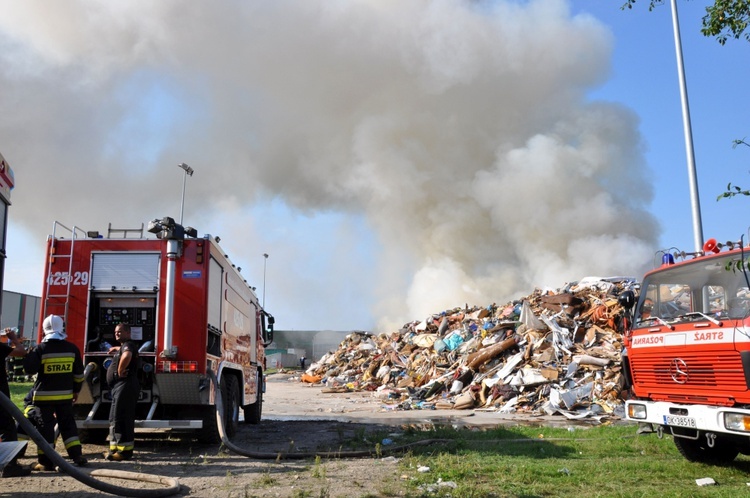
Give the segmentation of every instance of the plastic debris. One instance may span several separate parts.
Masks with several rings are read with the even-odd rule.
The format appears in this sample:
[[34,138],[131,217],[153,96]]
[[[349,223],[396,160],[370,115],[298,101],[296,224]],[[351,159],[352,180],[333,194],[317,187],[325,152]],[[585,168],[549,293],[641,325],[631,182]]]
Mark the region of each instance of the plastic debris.
[[571,283],[556,291],[536,289],[532,294],[503,305],[469,306],[441,311],[421,320],[406,323],[398,331],[377,335],[362,331],[350,333],[336,350],[328,353],[308,369],[304,381],[322,383],[328,392],[374,391],[386,410],[459,409],[480,409],[535,415],[560,415],[570,419],[593,419],[598,421],[622,416],[624,412],[622,367],[620,354],[622,347],[621,324],[624,312],[616,297],[625,290],[638,290],[637,280],[625,277],[588,277],[577,283]]
[[705,486],[709,486],[716,485],[716,484],[715,480],[709,477],[705,478],[696,479],[696,484],[701,487]]

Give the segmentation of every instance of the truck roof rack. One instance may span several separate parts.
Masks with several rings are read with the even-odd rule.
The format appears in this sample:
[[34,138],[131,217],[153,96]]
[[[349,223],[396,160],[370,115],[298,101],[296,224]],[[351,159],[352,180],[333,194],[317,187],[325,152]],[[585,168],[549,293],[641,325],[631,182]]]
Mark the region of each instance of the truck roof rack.
[[[112,234],[118,234],[122,236],[119,238],[143,238],[144,226],[142,222],[140,228],[113,228],[112,223],[108,223],[108,228],[107,239],[112,238]],[[128,237],[132,234],[137,236]]]

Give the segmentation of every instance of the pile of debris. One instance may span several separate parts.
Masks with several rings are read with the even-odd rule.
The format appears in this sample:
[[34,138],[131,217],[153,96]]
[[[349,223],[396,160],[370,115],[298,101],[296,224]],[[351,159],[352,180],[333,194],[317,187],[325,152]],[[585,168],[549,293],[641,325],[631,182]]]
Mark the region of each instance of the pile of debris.
[[587,278],[556,291],[536,290],[530,295],[502,306],[456,308],[433,315],[424,320],[407,323],[396,333],[376,335],[360,332],[349,334],[336,351],[331,352],[309,367],[301,378],[304,382],[325,384],[327,391],[376,391],[390,409],[477,409],[545,415],[561,414],[571,418],[623,417],[621,352],[622,342],[621,322],[624,312],[616,297],[625,290],[637,290],[638,284],[633,278],[613,277],[609,278]]

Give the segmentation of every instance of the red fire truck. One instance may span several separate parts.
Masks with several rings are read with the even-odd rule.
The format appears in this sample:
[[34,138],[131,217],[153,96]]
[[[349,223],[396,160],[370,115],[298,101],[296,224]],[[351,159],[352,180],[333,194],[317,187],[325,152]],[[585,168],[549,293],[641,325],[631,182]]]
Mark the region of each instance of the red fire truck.
[[[2,294],[4,278],[4,270],[6,255],[6,232],[8,220],[8,207],[10,204],[11,191],[14,187],[14,175],[12,170],[1,153],[0,155],[0,309],[2,309]],[[4,368],[4,364],[0,367]]]
[[229,437],[236,431],[241,408],[246,423],[257,423],[261,420],[264,385],[264,347],[272,342],[274,318],[261,307],[255,293],[218,245],[218,239],[208,235],[199,238],[194,228],[184,227],[167,217],[149,222],[147,229],[155,238],[144,236],[144,225],[136,229],[113,229],[110,224],[106,235],[56,223],[47,242],[47,260],[39,324],[49,313],[64,316],[68,339],[80,347],[87,370],[86,381],[74,407],[82,439],[102,440],[107,433],[111,396],[105,373],[111,359],[108,349],[114,342],[114,328],[119,322],[130,324],[132,338],[140,343],[139,377],[141,388],[137,411],[136,428],[196,431],[199,439],[206,442],[220,442],[216,416],[215,391],[207,374],[211,370],[218,380],[224,411],[223,424]]
[[623,364],[632,397],[626,403],[626,418],[641,423],[643,429],[655,429],[660,436],[664,433],[671,435],[677,448],[684,457],[691,461],[720,464],[732,461],[739,453],[750,454],[750,278],[748,271],[749,248],[741,242],[722,244],[711,238],[700,252],[692,253],[662,253],[662,265],[644,276],[636,305],[633,293],[623,293],[620,302],[631,308],[635,305],[632,322],[626,335]]

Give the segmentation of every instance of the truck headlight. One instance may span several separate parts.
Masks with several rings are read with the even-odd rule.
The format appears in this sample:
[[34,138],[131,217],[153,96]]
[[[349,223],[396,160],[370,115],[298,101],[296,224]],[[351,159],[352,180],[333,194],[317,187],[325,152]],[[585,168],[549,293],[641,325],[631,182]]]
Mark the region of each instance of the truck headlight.
[[632,403],[628,405],[628,417],[632,419],[646,419],[647,413],[646,406],[642,404],[636,404]]
[[738,431],[750,431],[750,416],[740,413],[724,413],[724,423],[726,428],[731,430]]

